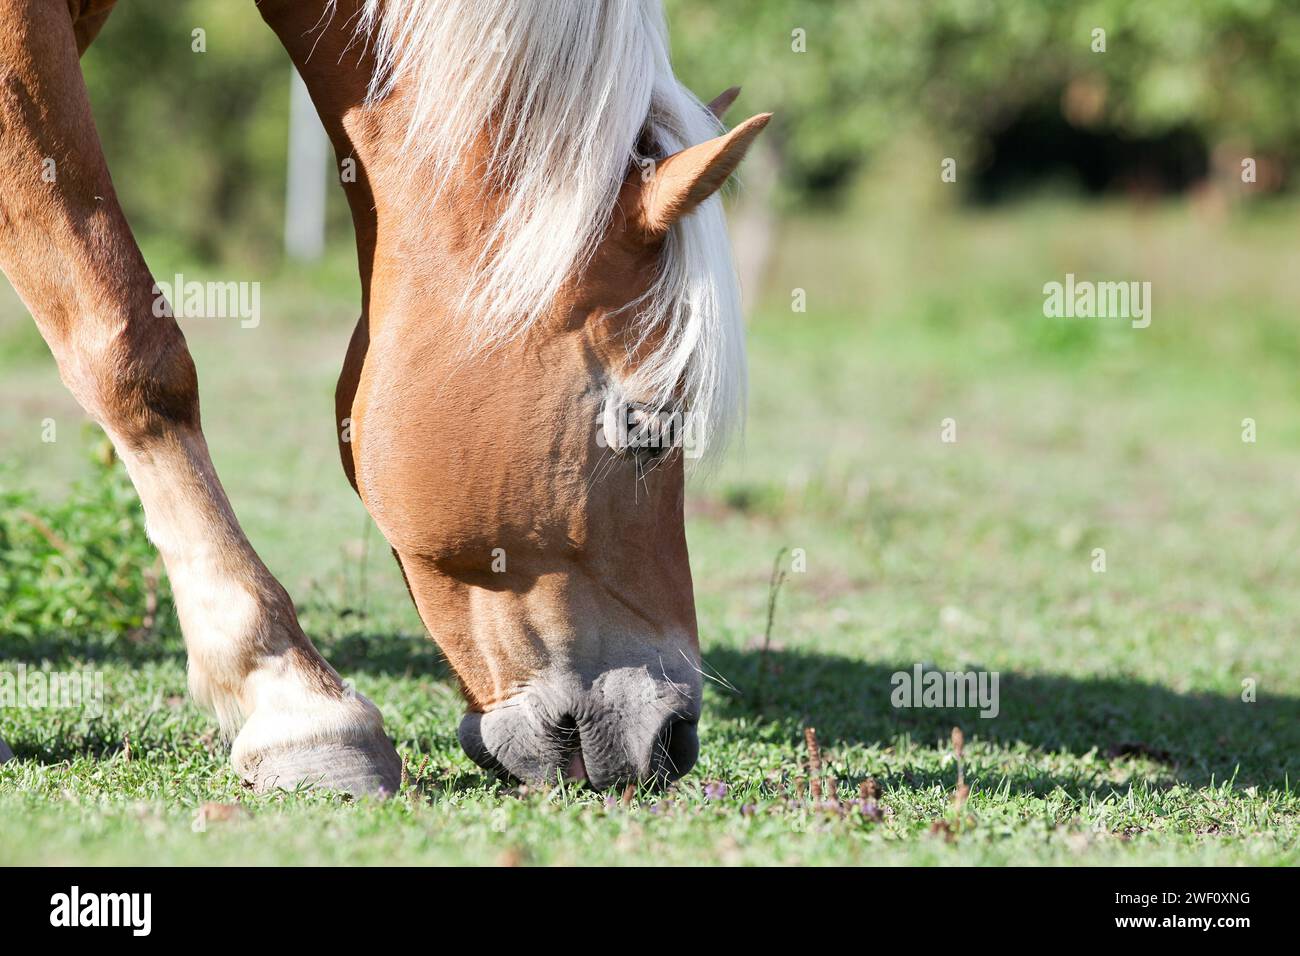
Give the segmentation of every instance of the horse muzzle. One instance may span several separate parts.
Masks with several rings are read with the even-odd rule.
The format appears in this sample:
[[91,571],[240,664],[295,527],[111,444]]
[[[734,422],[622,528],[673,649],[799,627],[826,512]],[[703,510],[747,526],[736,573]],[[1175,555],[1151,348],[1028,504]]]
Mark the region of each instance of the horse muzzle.
[[607,670],[589,682],[576,673],[537,680],[523,693],[485,712],[469,712],[460,723],[459,738],[464,751],[481,767],[529,784],[553,784],[563,780],[584,780],[596,791],[637,782],[662,787],[686,774],[695,765],[699,748],[697,732],[701,694],[697,673],[671,675],[662,668],[628,667]]

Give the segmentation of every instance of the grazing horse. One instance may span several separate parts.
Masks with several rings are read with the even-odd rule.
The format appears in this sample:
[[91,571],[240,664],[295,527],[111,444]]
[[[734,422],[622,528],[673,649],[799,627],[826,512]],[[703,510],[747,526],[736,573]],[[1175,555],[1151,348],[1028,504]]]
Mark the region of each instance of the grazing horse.
[[[342,467],[393,551],[424,624],[445,654],[468,700],[459,740],[478,765],[526,781],[584,779],[593,787],[678,778],[696,762],[701,698],[697,629],[683,521],[684,457],[720,448],[744,401],[743,325],[721,204],[716,195],[769,117],[761,114],[726,133],[718,119],[735,91],[704,107],[673,78],[660,0],[261,0],[257,7],[300,71],[335,149],[355,226],[363,302],[335,393]],[[237,772],[256,789],[312,784],[357,794],[395,792],[401,765],[375,705],[348,689],[300,628],[292,601],[245,537],[218,478],[201,431],[196,373],[182,333],[164,305],[116,197],[96,133],[78,59],[106,21],[115,0],[0,0],[0,265],[37,321],[69,390],[111,438],[142,500],[149,535],[165,561],[186,643],[192,696],[218,716]]]

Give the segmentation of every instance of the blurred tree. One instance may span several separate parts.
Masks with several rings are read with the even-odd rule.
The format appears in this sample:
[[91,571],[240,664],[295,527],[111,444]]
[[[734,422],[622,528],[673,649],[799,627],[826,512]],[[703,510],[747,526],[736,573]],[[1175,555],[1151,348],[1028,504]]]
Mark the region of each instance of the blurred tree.
[[[262,22],[254,4],[217,0],[171,0],[165,3],[120,2],[82,62],[101,137],[123,205],[140,235],[166,238],[180,244],[189,255],[210,259],[237,249],[251,256],[277,254],[281,238],[290,63],[276,37]],[[198,51],[194,30],[201,30],[203,52]]]
[[735,83],[745,88],[734,117],[771,109],[776,115],[745,171],[739,206],[738,252],[744,279],[764,274],[765,222],[756,209],[812,200],[833,192],[890,142],[920,129],[971,170],[984,159],[989,139],[1024,113],[1051,107],[1068,125],[1124,136],[1156,139],[1184,129],[1197,132],[1228,169],[1248,155],[1260,159],[1276,187],[1300,155],[1300,110],[1293,104],[1300,85],[1300,3],[1290,0],[929,0],[665,0],[679,76],[704,99]]
[[[912,69],[906,59],[916,45],[873,43],[870,23],[878,0],[773,0],[759,3],[748,0],[665,0],[678,76],[705,102],[732,84],[742,86],[742,96],[727,119],[731,122],[757,112],[775,112],[774,120],[753,147],[741,173],[743,187],[735,205],[735,249],[742,287],[749,297],[758,289],[771,252],[776,221],[777,190],[783,183],[788,200],[804,200],[825,187],[839,184],[870,153],[877,137],[890,134],[888,104],[870,94],[873,72],[885,68],[907,73]],[[893,65],[882,68],[882,55]]]
[[[1300,4],[1294,0],[810,0],[665,0],[679,75],[705,100],[735,83],[745,88],[732,118],[771,109],[777,116],[746,166],[739,213],[758,225],[737,233],[766,235],[774,210],[835,195],[866,163],[917,129],[972,169],[991,137],[1025,112],[1052,109],[1074,127],[1155,138],[1180,129],[1192,130],[1222,156],[1252,155],[1260,160],[1261,174],[1293,168],[1300,151],[1300,112],[1293,104],[1300,81]],[[119,192],[140,234],[173,238],[193,254],[212,257],[233,250],[258,257],[279,255],[288,110],[288,58],[249,0],[123,0],[84,59],[90,91]],[[193,30],[205,30],[206,53],[193,50]],[[1093,30],[1105,30],[1105,52],[1094,52]],[[334,221],[347,216],[335,196]]]
[[[776,111],[771,139],[780,150],[788,182],[799,195],[837,184],[886,140],[917,123],[970,146],[1020,112],[1044,101],[1059,103],[1065,118],[1076,124],[1106,126],[1134,136],[1157,136],[1181,127],[1195,128],[1211,143],[1233,141],[1294,161],[1300,149],[1300,112],[1293,103],[1300,80],[1300,3],[1290,0],[1008,0],[755,0],[666,0],[678,74],[706,101],[718,89],[740,83],[745,93],[737,109]],[[1094,30],[1104,30],[1104,51],[1095,51]],[[802,31],[804,53],[796,50],[797,31]]]

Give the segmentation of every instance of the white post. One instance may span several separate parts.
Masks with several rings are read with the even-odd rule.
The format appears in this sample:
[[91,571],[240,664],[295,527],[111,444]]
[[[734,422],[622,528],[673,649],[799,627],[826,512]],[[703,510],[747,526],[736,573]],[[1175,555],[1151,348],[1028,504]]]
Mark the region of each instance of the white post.
[[325,237],[325,214],[329,142],[305,85],[295,68],[291,82],[286,198],[285,247],[287,256],[301,260],[317,260],[323,252]]

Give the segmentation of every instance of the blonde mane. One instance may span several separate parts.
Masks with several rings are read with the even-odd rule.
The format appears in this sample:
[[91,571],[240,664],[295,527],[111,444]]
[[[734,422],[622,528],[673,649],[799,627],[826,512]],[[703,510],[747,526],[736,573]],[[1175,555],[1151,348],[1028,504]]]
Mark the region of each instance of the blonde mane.
[[[489,175],[512,186],[471,286],[476,342],[486,346],[520,336],[545,314],[563,283],[589,264],[631,163],[640,162],[639,142],[655,160],[719,134],[721,127],[700,101],[677,81],[671,69],[667,31],[660,0],[363,0],[354,28],[376,59],[369,99],[382,100],[400,84],[414,98],[406,145],[414,162],[427,163],[439,184],[454,178],[465,152],[487,131],[490,135]],[[660,345],[639,365],[628,391],[684,410],[696,448],[717,451],[743,413],[745,382],[744,332],[736,277],[720,199],[715,196],[673,226],[664,246],[659,277],[648,294],[631,304],[639,337],[661,332]]]

